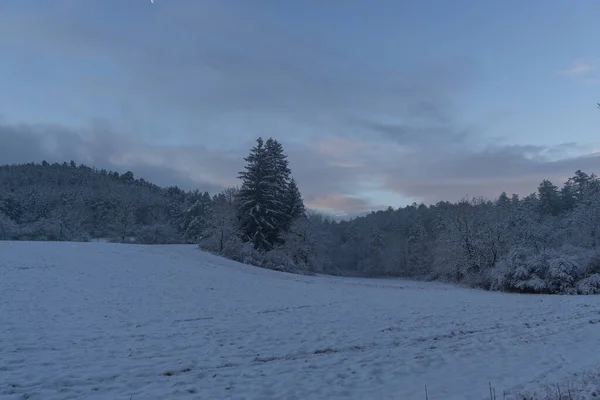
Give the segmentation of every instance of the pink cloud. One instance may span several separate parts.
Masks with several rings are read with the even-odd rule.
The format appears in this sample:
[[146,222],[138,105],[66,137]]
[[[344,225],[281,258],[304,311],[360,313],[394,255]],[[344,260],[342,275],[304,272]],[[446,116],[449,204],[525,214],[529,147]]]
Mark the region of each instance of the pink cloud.
[[370,203],[366,200],[354,197],[346,196],[338,194],[331,194],[323,197],[315,198],[311,200],[305,201],[307,207],[327,211],[334,212],[342,210],[346,212],[358,212],[370,209]]

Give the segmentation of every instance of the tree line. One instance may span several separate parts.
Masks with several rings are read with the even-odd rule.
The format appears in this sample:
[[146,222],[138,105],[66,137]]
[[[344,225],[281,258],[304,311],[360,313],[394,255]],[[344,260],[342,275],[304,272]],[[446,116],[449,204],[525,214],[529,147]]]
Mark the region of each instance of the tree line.
[[226,189],[214,195],[172,187],[162,188],[128,173],[121,174],[71,163],[0,166],[0,239],[25,240],[89,240],[97,238],[144,243],[196,243],[203,249],[240,262],[284,271],[372,277],[387,276],[455,282],[484,289],[533,293],[600,293],[600,178],[578,171],[560,187],[547,180],[542,181],[536,191],[526,196],[501,194],[497,199],[467,198],[455,203],[443,201],[432,205],[414,204],[396,209],[390,208],[346,221],[335,221],[324,215],[306,209],[281,143],[271,138],[265,141],[259,138],[247,157],[244,171],[239,173],[240,187]]

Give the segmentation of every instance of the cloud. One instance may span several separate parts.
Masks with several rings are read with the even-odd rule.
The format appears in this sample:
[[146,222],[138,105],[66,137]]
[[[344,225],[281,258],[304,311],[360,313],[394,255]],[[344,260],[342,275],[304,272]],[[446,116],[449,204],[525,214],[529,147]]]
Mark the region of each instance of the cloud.
[[23,13],[0,15],[0,46],[3,42],[25,62],[38,53],[76,63],[95,63],[95,70],[104,69],[112,72],[66,77],[63,92],[84,92],[85,98],[106,99],[134,99],[139,108],[151,109],[161,113],[193,114],[197,117],[255,120],[279,114],[302,119],[302,123],[319,122],[330,116],[337,118],[354,114],[418,112],[419,107],[431,107],[431,98],[442,99],[462,85],[468,74],[463,65],[450,64],[420,65],[403,64],[384,67],[361,60],[362,54],[342,53],[336,44],[329,44],[309,30],[289,26],[263,15],[257,7],[218,1],[181,1],[136,8],[128,13],[111,2],[105,12],[123,13],[123,19],[131,18],[131,22],[104,24],[92,23],[102,14],[99,1],[92,7],[77,2],[56,0],[61,6],[40,8]]
[[469,136],[467,128],[458,126],[451,123],[444,123],[442,124],[430,121],[422,123],[410,123],[396,124],[384,123],[373,121],[364,121],[364,127],[385,137],[405,146],[407,148],[418,149],[429,148],[434,142],[436,146],[449,146],[453,147],[457,145],[463,146]]
[[[504,191],[510,194],[526,195],[535,191],[539,183],[544,179],[549,179],[559,186],[578,169],[594,172],[600,168],[600,157],[593,155],[568,157],[563,146],[548,147],[544,146],[507,146],[497,147],[491,146],[480,150],[469,150],[461,152],[435,152],[429,157],[405,159],[384,174],[385,188],[407,196],[421,199],[427,203],[434,203],[440,200],[455,201],[467,195],[494,198]],[[556,154],[562,154],[563,158],[557,158]]]
[[314,198],[307,203],[307,206],[330,213],[338,213],[341,211],[349,213],[359,213],[362,211],[368,210],[373,207],[367,200],[359,198],[345,196],[338,194],[333,194],[322,197]]
[[[338,148],[345,150],[333,153],[335,162],[330,164],[328,172],[336,185],[335,189],[322,188],[328,193],[336,192],[342,194],[365,191],[390,192],[389,198],[400,197],[404,199],[404,204],[423,201],[428,205],[443,200],[456,201],[467,195],[494,198],[504,191],[510,194],[527,195],[534,192],[542,179],[548,179],[560,186],[579,169],[592,173],[600,169],[600,154],[594,154],[585,146],[569,143],[554,146],[532,145],[502,145],[486,143],[476,147],[467,147],[474,134],[458,132],[455,136],[445,137],[411,135],[409,138],[366,141],[357,137],[353,143],[347,138],[323,138],[322,143],[313,144],[314,153],[318,154],[331,143],[345,143]],[[326,204],[332,204],[340,199],[331,197]],[[319,164],[318,168],[327,171],[326,167]],[[389,204],[397,207],[402,204]],[[347,163],[353,168],[346,168]],[[365,206],[363,210],[371,208]]]
[[568,68],[563,70],[558,70],[558,74],[570,76],[583,76],[589,74],[597,69],[595,65],[587,61],[582,59],[577,59],[579,60],[574,60]]
[[[368,193],[391,192],[390,198],[433,203],[442,200],[456,200],[467,194],[493,197],[502,192],[531,193],[544,177],[560,183],[578,169],[596,170],[600,165],[596,156],[572,157],[570,146],[502,146],[486,141],[481,128],[460,121],[460,97],[471,88],[477,66],[468,59],[408,62],[408,57],[386,57],[386,63],[372,62],[365,53],[324,38],[317,29],[307,29],[274,17],[256,4],[212,0],[145,3],[110,1],[86,3],[74,0],[56,0],[47,6],[0,13],[0,46],[13,70],[22,74],[14,87],[7,77],[2,88],[19,118],[9,114],[0,127],[0,159],[9,163],[71,160],[123,172],[127,170],[156,183],[212,191],[238,184],[237,173],[243,168],[243,159],[257,136],[273,136],[283,143],[307,205],[357,214],[381,205]],[[595,66],[580,60],[561,73],[572,76],[587,75]],[[55,110],[61,111],[60,124],[52,124]],[[360,48],[378,45],[365,39]],[[21,96],[29,101],[12,101]]]

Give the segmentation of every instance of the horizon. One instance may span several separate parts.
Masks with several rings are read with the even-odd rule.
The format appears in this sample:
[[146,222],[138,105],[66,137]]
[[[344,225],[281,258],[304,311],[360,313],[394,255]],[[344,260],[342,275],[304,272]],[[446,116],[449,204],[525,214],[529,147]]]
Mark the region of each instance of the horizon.
[[503,193],[528,196],[544,178],[560,187],[577,170],[598,174],[600,160],[598,94],[600,55],[594,42],[600,30],[596,22],[600,4],[593,1],[544,3],[540,0],[528,2],[479,3],[463,0],[449,4],[438,0],[426,5],[379,0],[377,8],[360,1],[322,4],[310,0],[299,5],[266,0],[253,2],[227,1],[158,0],[124,3],[113,0],[84,5],[74,0],[58,0],[42,6],[32,0],[0,3],[0,47],[8,61],[0,65],[0,82],[6,94],[0,102],[0,159],[9,164],[74,161],[101,169],[133,172],[135,176],[160,185],[214,192],[237,184],[237,173],[257,136],[273,137],[282,143],[307,206],[332,215],[356,215],[419,203],[454,202],[466,196],[493,199]]
[[[381,211],[387,211],[390,207],[395,211],[403,208],[424,205],[428,207],[436,206],[440,202],[450,202],[455,204],[466,199],[469,200],[479,198],[488,201],[496,201],[503,193],[509,196],[517,195],[522,199],[532,194],[536,195],[538,187],[541,181],[537,186],[527,194],[521,195],[514,193],[510,193],[502,192],[490,197],[476,196],[469,196],[468,194],[457,200],[452,201],[441,199],[429,203],[421,202],[415,202],[408,204],[398,206],[388,205],[380,208],[349,213],[345,212],[341,213],[335,213],[334,211],[308,207],[312,212],[316,212],[338,222],[343,221],[347,221]],[[156,185],[164,189],[171,187],[176,187],[187,192],[191,192],[197,190],[201,192],[206,192],[213,196],[223,191],[221,190],[215,192],[203,191],[198,188],[183,188],[176,185],[162,185],[137,175],[135,171],[127,170],[119,170],[100,168],[96,166],[79,163],[75,160],[64,160],[66,161],[47,163],[50,165],[56,164],[60,165],[69,164],[73,162],[78,166],[88,167],[97,172],[104,170],[108,173],[118,172],[120,176],[130,171],[136,180],[143,179],[148,183]],[[0,167],[22,166],[30,164],[40,165],[48,160],[33,161],[16,164],[0,164]],[[566,184],[566,179],[565,182],[550,182],[560,189]],[[580,171],[592,177],[597,177],[596,173],[588,173],[588,171]],[[225,188],[239,189],[237,185]],[[571,177],[578,171],[574,171]]]

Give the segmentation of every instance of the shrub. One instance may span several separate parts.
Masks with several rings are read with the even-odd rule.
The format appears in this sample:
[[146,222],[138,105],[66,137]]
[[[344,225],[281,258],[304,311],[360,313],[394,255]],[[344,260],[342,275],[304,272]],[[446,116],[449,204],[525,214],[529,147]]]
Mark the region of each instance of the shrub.
[[251,245],[243,243],[239,237],[234,235],[224,241],[222,250],[221,255],[229,259],[236,261],[242,262],[243,258],[243,250],[245,245],[251,248]]
[[170,244],[179,242],[179,236],[175,228],[170,225],[162,224],[157,224],[150,226],[144,226],[140,228],[136,237],[136,242],[144,244]]
[[586,267],[586,271],[585,271],[587,275],[600,274],[600,252],[594,252],[588,261]]
[[573,288],[578,276],[579,265],[572,259],[566,256],[560,255],[555,255],[547,258],[547,270],[546,279],[550,292],[555,293],[564,293],[569,292],[569,289]]
[[585,278],[578,282],[577,289],[577,293],[584,295],[589,295],[600,294],[600,274],[596,273],[589,276]]
[[280,249],[275,249],[262,255],[261,256],[259,262],[261,267],[275,270],[285,272],[297,272],[298,268],[293,261],[285,252]]
[[519,247],[511,250],[505,259],[501,261],[500,265],[495,272],[491,286],[492,290],[511,291],[525,293],[547,293],[549,290],[548,285],[543,278],[544,267],[541,255],[534,253],[533,249]]
[[502,261],[499,267],[495,272],[491,287],[494,290],[511,291],[525,293],[574,293],[576,283],[581,274],[582,269],[576,257],[553,250],[549,250],[539,253],[527,248],[515,248],[509,252],[508,256]]

